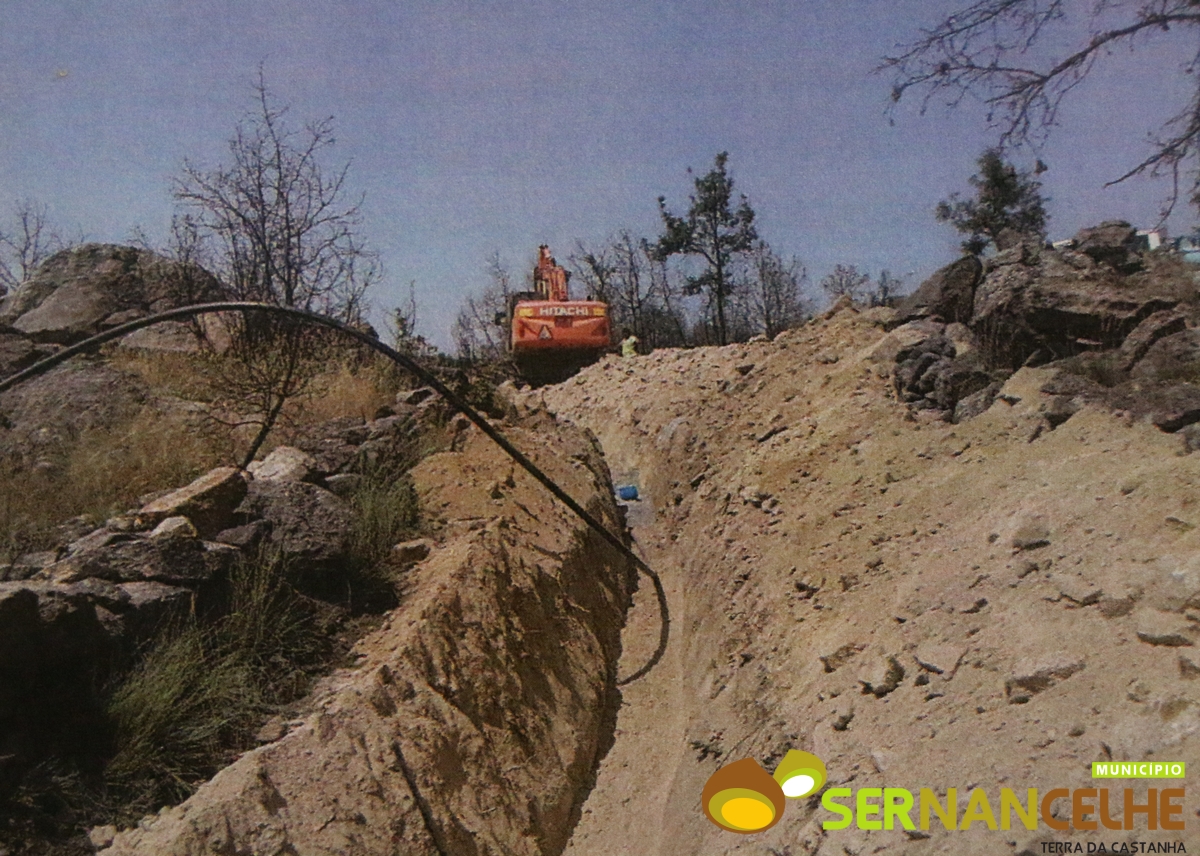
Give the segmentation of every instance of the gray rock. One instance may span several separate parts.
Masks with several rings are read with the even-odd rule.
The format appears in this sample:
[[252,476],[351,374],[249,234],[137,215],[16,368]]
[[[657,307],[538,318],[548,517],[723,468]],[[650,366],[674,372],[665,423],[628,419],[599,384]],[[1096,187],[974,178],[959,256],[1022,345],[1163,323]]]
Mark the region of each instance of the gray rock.
[[1130,272],[1140,268],[1140,260],[1137,254],[1137,238],[1136,229],[1126,221],[1115,220],[1102,222],[1099,226],[1082,229],[1074,238],[1074,250],[1085,254],[1097,262]]
[[1181,301],[1186,286],[1175,273],[1149,271],[1129,277],[1103,265],[1085,270],[1074,268],[1058,252],[1044,251],[1036,261],[1006,265],[992,269],[976,288],[971,327],[979,338],[990,365],[1017,369],[1032,357],[1041,362],[1073,355],[1084,349],[1119,346],[1140,321],[1155,312],[1172,309]]
[[69,343],[81,340],[101,329],[148,312],[151,305],[183,305],[222,297],[223,291],[215,278],[198,268],[186,268],[153,253],[132,247],[102,244],[84,244],[53,255],[24,283],[0,302],[0,319],[38,342]]
[[224,530],[213,536],[212,541],[232,546],[246,552],[255,550],[270,533],[271,524],[264,520],[256,520],[247,524]]
[[974,351],[963,356],[955,358],[947,364],[941,363],[935,364],[933,390],[925,396],[940,409],[953,411],[960,400],[985,388],[993,382],[992,376],[986,369],[980,356]]
[[428,557],[433,546],[433,542],[428,539],[417,539],[396,544],[389,553],[389,562],[394,565],[405,567],[421,562]]
[[1179,432],[1183,440],[1183,444],[1184,452],[1189,454],[1200,449],[1200,423],[1192,423],[1183,427]]
[[350,498],[366,481],[364,475],[353,473],[341,473],[326,478],[325,483],[327,488],[336,495],[344,499]]
[[118,343],[120,347],[133,350],[185,353],[196,353],[204,349],[203,338],[195,328],[185,322],[165,321],[149,327],[144,327],[121,338]]
[[903,350],[917,346],[931,337],[944,335],[947,325],[928,319],[918,319],[904,324],[892,330],[866,352],[865,359],[874,363],[890,364],[895,362],[898,354]]
[[139,538],[120,541],[72,555],[48,567],[40,573],[41,578],[61,583],[70,583],[89,578],[120,582],[151,580],[177,585],[199,585],[210,580],[227,569],[231,563],[228,557],[209,549],[201,542],[193,538]]
[[197,538],[199,533],[188,518],[183,516],[177,516],[165,519],[160,523],[149,533],[148,538]]
[[112,531],[106,526],[97,529],[69,543],[66,548],[67,555],[76,555],[96,550],[122,540],[130,540],[131,534]]
[[971,419],[985,412],[990,408],[1003,384],[999,381],[994,381],[985,387],[960,399],[956,404],[952,421],[956,423]]
[[1200,329],[1191,329],[1163,336],[1148,346],[1131,371],[1131,377],[1143,381],[1175,382],[1200,380]]
[[190,609],[195,593],[189,589],[153,581],[135,581],[118,584],[117,588],[128,598],[126,625],[133,639],[138,640],[151,638],[166,622],[182,616]]
[[0,378],[8,376],[24,369],[53,352],[49,349],[37,346],[33,341],[24,335],[15,332],[0,332]]
[[146,317],[148,313],[142,309],[136,308],[132,308],[115,312],[103,319],[98,325],[100,329],[110,329]]
[[1130,371],[1138,361],[1142,359],[1150,348],[1159,340],[1167,336],[1183,332],[1186,328],[1186,322],[1183,315],[1173,310],[1163,310],[1151,314],[1138,323],[1122,343],[1118,353],[1118,367],[1123,371]]
[[52,550],[21,554],[12,562],[10,573],[14,579],[27,579],[56,562],[59,557],[58,552]]
[[1067,421],[1081,409],[1083,403],[1076,398],[1065,395],[1055,395],[1045,407],[1043,414],[1052,430],[1056,428]]
[[436,391],[430,387],[422,387],[415,389],[401,392],[396,395],[396,399],[397,403],[411,405],[416,405],[420,404],[428,399],[437,395]]
[[110,678],[120,645],[110,634],[106,619],[112,613],[97,604],[85,589],[43,583],[0,583],[0,758],[0,793],[8,792],[18,783],[25,770],[68,747],[89,745],[104,726],[103,704],[97,690]]
[[331,492],[311,484],[300,482],[262,482],[254,481],[237,512],[239,518],[248,520],[259,519],[269,522],[271,528],[266,544],[280,552],[283,559],[293,567],[309,566],[314,570],[325,570],[347,559],[352,519],[349,505]]
[[897,321],[902,323],[922,318],[937,318],[945,322],[967,322],[971,318],[975,289],[982,275],[983,268],[978,258],[972,255],[962,258],[938,270],[923,283],[910,295],[902,299],[897,306]]

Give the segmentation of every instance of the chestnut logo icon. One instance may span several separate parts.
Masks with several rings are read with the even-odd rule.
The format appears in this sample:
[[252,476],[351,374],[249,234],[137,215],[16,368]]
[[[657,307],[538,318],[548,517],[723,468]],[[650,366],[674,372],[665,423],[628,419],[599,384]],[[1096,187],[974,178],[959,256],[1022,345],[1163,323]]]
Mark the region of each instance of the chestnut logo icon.
[[793,749],[782,759],[772,776],[753,759],[742,759],[718,769],[707,781],[702,794],[703,809],[709,820],[726,830],[742,834],[761,832],[775,825],[783,814],[787,798],[802,798],[817,792],[826,783],[827,773],[824,763],[813,754]]

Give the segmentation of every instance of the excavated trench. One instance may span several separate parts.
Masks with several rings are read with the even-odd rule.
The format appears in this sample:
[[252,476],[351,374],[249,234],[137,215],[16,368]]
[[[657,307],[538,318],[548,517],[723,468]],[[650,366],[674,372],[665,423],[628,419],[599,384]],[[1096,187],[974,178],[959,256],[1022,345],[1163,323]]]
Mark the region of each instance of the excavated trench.
[[[989,411],[960,425],[914,417],[894,400],[889,382],[900,333],[884,334],[880,315],[848,309],[767,342],[600,362],[565,384],[515,395],[504,433],[613,532],[630,524],[639,554],[661,574],[671,609],[669,646],[653,672],[626,687],[618,682],[655,655],[661,624],[652,586],[638,585],[627,561],[470,426],[414,472],[423,507],[440,525],[439,546],[414,572],[411,594],[385,625],[358,644],[358,665],[328,677],[280,738],[243,756],[184,802],[118,835],[105,854],[279,853],[314,854],[695,854],[1036,853],[1042,842],[1191,842],[1198,813],[1186,803],[1186,830],[993,829],[983,820],[954,829],[823,828],[830,815],[816,798],[790,804],[779,824],[755,836],[735,836],[707,822],[699,808],[703,785],[720,766],[751,757],[770,770],[792,747],[812,752],[826,762],[830,787],[931,789],[940,797],[982,789],[998,808],[998,789],[1089,788],[1094,760],[1200,760],[1200,658],[1190,653],[1200,635],[1200,459],[1153,425],[1086,406],[1062,420],[1047,421],[1049,369],[1022,369],[1007,382]],[[636,484],[640,498],[617,507],[612,484]],[[1139,804],[1148,799],[1144,783],[1129,783]]]

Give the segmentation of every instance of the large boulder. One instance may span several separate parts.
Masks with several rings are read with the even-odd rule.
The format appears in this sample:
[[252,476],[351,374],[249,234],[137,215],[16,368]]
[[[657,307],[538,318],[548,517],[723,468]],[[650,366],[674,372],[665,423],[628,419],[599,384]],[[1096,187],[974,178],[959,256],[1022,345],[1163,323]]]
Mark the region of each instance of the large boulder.
[[1163,310],[1152,314],[1143,319],[1125,339],[1118,352],[1118,367],[1123,371],[1128,371],[1142,359],[1153,345],[1162,338],[1183,332],[1186,328],[1186,320],[1182,314],[1172,310]]
[[256,481],[252,481],[245,499],[237,510],[237,519],[248,523],[257,519],[269,523],[269,533],[265,540],[267,546],[278,553],[288,571],[308,590],[314,585],[323,590],[322,582],[329,572],[342,566],[348,560],[352,525],[352,513],[348,503],[329,491],[310,483],[286,480]]
[[1141,358],[1133,367],[1131,373],[1132,377],[1141,381],[1174,382],[1187,382],[1200,383],[1200,329],[1186,329],[1160,338],[1147,348]]
[[120,371],[102,361],[72,360],[48,373],[20,385],[0,395],[0,454],[29,466],[48,456],[52,457],[92,431],[108,431],[131,422],[146,406],[151,399],[146,386],[138,377]]
[[103,710],[100,690],[112,671],[116,646],[105,625],[105,617],[112,614],[86,587],[23,583],[0,583],[0,801],[19,784],[25,771],[48,756],[77,757],[93,754],[100,748],[96,736],[103,728]]
[[116,540],[93,549],[72,554],[41,571],[38,576],[54,581],[66,583],[95,578],[115,582],[153,581],[171,585],[197,587],[224,576],[237,558],[240,551],[231,546],[184,537],[136,537]]
[[0,330],[0,379],[20,371],[51,353],[48,349],[39,347],[27,337],[15,331],[8,331]]
[[186,267],[151,252],[133,247],[104,244],[85,244],[59,252],[51,257],[24,283],[0,301],[0,324],[9,325],[37,342],[66,344],[79,341],[104,329],[154,312],[192,303],[219,299],[224,293],[218,281],[208,273],[194,266]]
[[966,323],[972,316],[974,293],[983,272],[983,265],[975,255],[968,255],[938,270],[923,283],[910,295],[902,299],[897,306],[897,323],[903,323],[926,317],[937,318],[947,323],[957,322]]
[[1114,220],[1104,222],[1097,226],[1083,229],[1078,233],[1073,240],[1075,250],[1085,254],[1098,263],[1105,264],[1124,272],[1132,272],[1141,268],[1142,264],[1138,251],[1137,230],[1127,221]]
[[247,469],[256,481],[316,481],[319,477],[315,459],[301,450],[290,446],[279,446],[262,460],[251,463]]

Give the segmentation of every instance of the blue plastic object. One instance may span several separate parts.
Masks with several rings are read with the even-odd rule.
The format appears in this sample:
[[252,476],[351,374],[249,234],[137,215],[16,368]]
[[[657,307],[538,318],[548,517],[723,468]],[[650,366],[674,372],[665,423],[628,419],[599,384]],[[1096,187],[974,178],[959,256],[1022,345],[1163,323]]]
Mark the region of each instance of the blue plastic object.
[[621,485],[616,487],[616,492],[619,499],[625,501],[635,501],[639,499],[638,489],[636,485]]

